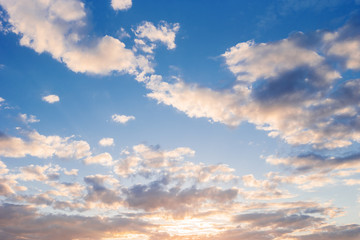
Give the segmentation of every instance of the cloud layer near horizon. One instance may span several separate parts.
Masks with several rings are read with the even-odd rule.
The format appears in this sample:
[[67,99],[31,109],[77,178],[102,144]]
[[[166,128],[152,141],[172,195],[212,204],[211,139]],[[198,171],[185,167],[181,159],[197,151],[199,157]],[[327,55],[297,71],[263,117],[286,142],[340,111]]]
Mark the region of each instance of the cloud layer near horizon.
[[[245,239],[251,238],[256,240],[272,238],[285,239],[317,239],[324,236],[336,236],[345,239],[357,239],[360,235],[360,225],[337,226],[331,223],[331,219],[341,215],[344,210],[335,207],[330,203],[319,203],[312,201],[288,201],[296,195],[291,195],[286,188],[286,184],[294,184],[289,180],[285,182],[286,175],[268,173],[268,180],[258,180],[253,175],[237,176],[234,169],[224,164],[211,165],[192,162],[186,159],[195,155],[195,151],[186,147],[181,147],[170,150],[162,150],[158,146],[136,145],[124,151],[120,157],[113,157],[108,153],[94,155],[87,143],[57,136],[45,136],[33,131],[24,136],[29,141],[18,137],[2,136],[1,141],[7,143],[0,150],[0,157],[21,158],[26,154],[39,158],[66,158],[70,161],[82,160],[85,165],[78,169],[67,169],[54,164],[25,166],[10,169],[0,160],[0,172],[1,176],[0,193],[1,200],[0,215],[5,217],[0,222],[0,238],[11,239],[22,237],[30,239],[46,239],[51,235],[56,239],[104,239],[115,236],[119,238],[142,239]],[[89,164],[97,164],[107,169],[108,174],[97,174],[81,176]],[[274,199],[281,200],[280,202],[268,202]],[[56,234],[64,231],[67,234]],[[269,161],[276,163],[275,159]]]

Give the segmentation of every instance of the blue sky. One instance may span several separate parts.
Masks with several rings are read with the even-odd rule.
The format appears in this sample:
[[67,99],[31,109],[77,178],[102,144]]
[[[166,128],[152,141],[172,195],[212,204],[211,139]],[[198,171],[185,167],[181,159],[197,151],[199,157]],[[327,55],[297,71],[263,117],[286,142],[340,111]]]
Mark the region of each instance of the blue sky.
[[186,239],[191,240],[274,239],[278,240],[329,239],[360,239],[360,155],[359,151],[360,133],[359,103],[360,83],[360,2],[351,0],[204,1],[129,0],[88,1],[74,0],[0,0],[0,239],[10,239],[142,239],[155,240]]

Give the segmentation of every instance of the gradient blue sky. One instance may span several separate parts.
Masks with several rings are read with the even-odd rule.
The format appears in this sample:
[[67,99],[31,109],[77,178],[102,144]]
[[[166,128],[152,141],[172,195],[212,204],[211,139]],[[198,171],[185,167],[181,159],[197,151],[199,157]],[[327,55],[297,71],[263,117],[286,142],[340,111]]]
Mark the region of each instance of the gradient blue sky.
[[83,1],[78,0],[0,0],[0,239],[158,239],[221,240],[244,239],[262,240],[343,239],[360,239],[360,154],[359,150],[360,134],[360,2],[356,0],[278,0],[274,1],[136,0]]

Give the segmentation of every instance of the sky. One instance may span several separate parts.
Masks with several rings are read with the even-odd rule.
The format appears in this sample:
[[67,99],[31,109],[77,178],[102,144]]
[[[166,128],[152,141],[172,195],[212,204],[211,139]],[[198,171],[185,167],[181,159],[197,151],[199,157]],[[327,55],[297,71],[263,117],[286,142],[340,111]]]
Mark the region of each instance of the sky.
[[360,237],[360,0],[276,0],[272,1],[212,0],[110,0],[102,1],[80,0],[0,0],[0,239],[59,240],[269,240],[356,240]]

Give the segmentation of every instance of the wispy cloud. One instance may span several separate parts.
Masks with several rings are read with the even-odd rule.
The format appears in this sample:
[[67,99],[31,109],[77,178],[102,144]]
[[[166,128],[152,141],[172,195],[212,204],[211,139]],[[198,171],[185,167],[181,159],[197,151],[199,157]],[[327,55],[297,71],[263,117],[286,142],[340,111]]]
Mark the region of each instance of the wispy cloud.
[[32,115],[29,115],[29,116],[26,114],[19,114],[20,119],[25,123],[36,123],[41,121],[35,117],[37,116]]

